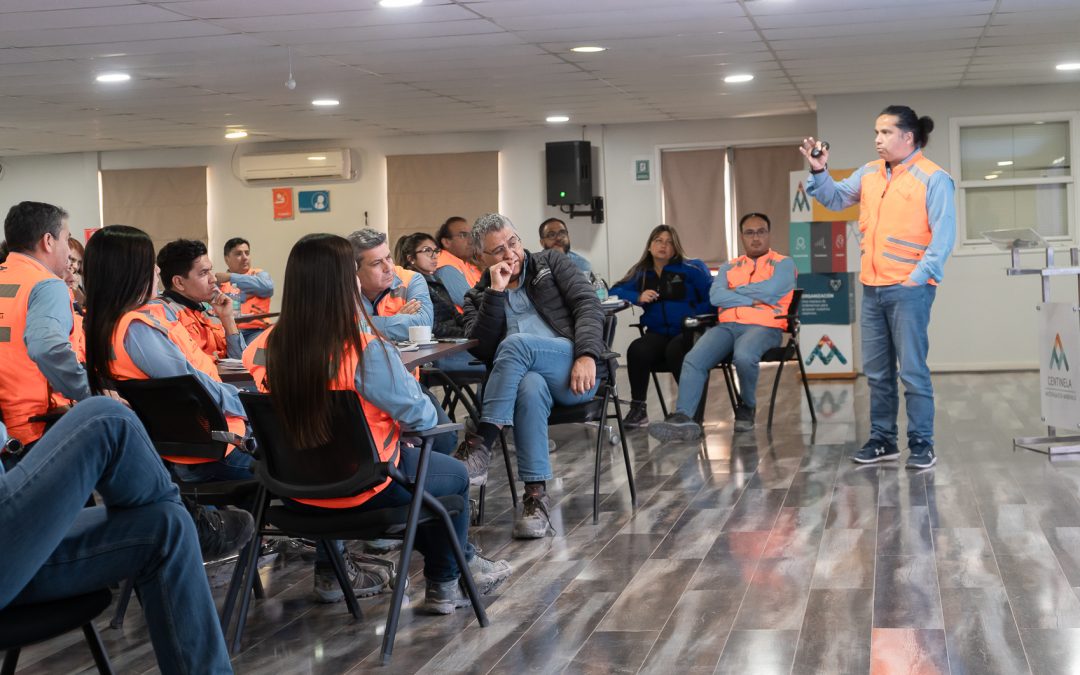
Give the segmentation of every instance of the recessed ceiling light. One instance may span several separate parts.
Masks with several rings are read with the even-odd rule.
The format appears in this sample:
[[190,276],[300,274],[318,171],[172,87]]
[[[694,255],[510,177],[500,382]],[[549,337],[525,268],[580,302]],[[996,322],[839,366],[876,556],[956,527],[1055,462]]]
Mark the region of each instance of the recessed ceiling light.
[[1056,165],[1064,163],[1065,159],[1064,155],[1059,157],[1052,160],[1052,164]]
[[131,75],[124,73],[104,73],[97,76],[95,81],[103,83],[112,83],[125,82],[131,80]]
[[326,156],[309,156],[306,160],[313,161],[324,161],[327,159]]
[[546,117],[546,122],[551,123],[564,123],[569,121],[569,116],[563,115],[553,115]]
[[999,175],[995,174],[989,174],[984,176],[985,181],[986,180],[994,180],[999,178]]
[[997,162],[997,166],[1001,166],[1003,167],[1007,166],[1011,166],[1015,163],[1011,160],[1002,160],[1004,161],[999,161]]
[[752,74],[737,74],[724,77],[724,83],[743,83],[751,81],[755,78]]
[[424,0],[379,0],[379,5],[388,8],[396,8],[420,5]]
[[1080,62],[1069,62],[1056,65],[1056,69],[1060,71],[1069,71],[1080,70]]
[[238,139],[247,137],[248,133],[244,130],[236,129],[238,130],[233,130],[226,133],[225,136],[226,139]]
[[336,99],[316,99],[312,101],[312,105],[322,107],[330,107],[339,105],[339,101]]
[[570,49],[570,51],[578,53],[596,53],[606,51],[607,49],[606,47],[598,46],[582,45],[584,46],[577,46]]

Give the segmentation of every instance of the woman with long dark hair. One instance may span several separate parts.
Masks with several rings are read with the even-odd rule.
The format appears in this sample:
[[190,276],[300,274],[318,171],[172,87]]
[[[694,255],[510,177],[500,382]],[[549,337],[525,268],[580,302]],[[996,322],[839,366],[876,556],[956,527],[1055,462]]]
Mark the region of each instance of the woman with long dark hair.
[[[196,377],[225,414],[231,430],[241,436],[246,434],[245,414],[235,387],[221,382],[215,364],[196,346],[182,326],[167,323],[164,316],[146,304],[152,297],[155,272],[154,243],[148,234],[136,228],[122,225],[110,225],[95,233],[85,248],[86,315],[85,319],[86,365],[90,387],[97,394],[109,389],[116,380],[159,378],[190,374]],[[173,463],[173,470],[180,479],[191,482],[250,479],[252,456],[230,448],[223,460],[179,460]]]
[[611,295],[619,297],[643,308],[641,322],[646,328],[645,334],[632,342],[626,351],[632,402],[624,424],[633,427],[648,426],[646,398],[650,373],[654,371],[670,372],[678,379],[683,359],[690,346],[684,342],[682,324],[686,317],[711,311],[708,292],[712,279],[708,269],[701,260],[686,257],[674,227],[662,224],[651,230],[643,255],[610,291]]
[[441,250],[433,237],[425,232],[419,232],[402,237],[395,249],[395,263],[399,266],[419,273],[426,279],[434,310],[433,337],[460,338],[465,337],[465,330],[463,316],[446,287],[435,275]]
[[[248,346],[243,358],[261,389],[272,393],[285,435],[293,446],[302,449],[317,447],[330,439],[330,390],[354,391],[360,399],[371,434],[385,461],[396,461],[406,476],[415,477],[420,450],[399,443],[402,430],[423,430],[437,425],[435,407],[403,365],[395,349],[377,335],[361,332],[360,324],[371,325],[363,309],[352,245],[341,236],[311,233],[297,241],[287,260],[280,320]],[[460,570],[441,524],[422,525],[415,546],[424,556],[425,610],[446,615],[470,602],[459,587]],[[411,492],[390,480],[354,497],[326,500],[297,500],[293,508],[348,509],[367,510],[403,506],[411,502]],[[426,490],[437,496],[459,494],[468,505],[469,480],[464,464],[450,456],[431,453]],[[466,507],[452,519],[458,537],[464,544],[480,592],[490,592],[513,571],[507,561],[491,561],[479,556],[467,542],[469,511]],[[321,582],[317,566],[316,591],[324,601],[336,600],[334,574],[328,569]],[[327,557],[320,547],[320,558]]]

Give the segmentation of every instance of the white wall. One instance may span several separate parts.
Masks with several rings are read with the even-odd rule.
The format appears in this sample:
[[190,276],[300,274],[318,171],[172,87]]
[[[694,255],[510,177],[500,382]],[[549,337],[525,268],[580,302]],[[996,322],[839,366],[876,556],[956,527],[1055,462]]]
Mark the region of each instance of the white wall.
[[[953,255],[947,263],[935,303],[930,328],[930,366],[935,370],[965,370],[1037,368],[1037,319],[1035,306],[1040,300],[1039,280],[1031,277],[1006,277],[1004,270],[1010,264],[1006,253],[987,255]],[[876,158],[873,147],[873,122],[880,111],[889,104],[909,105],[920,115],[930,115],[936,124],[925,155],[956,176],[950,165],[950,118],[970,116],[1075,111],[1078,101],[1076,85],[1066,85],[877,93],[817,97],[818,137],[830,141],[830,163],[834,168],[855,167]],[[1053,287],[1055,301],[1077,302],[1075,279],[1061,279]],[[1040,265],[1039,255],[1024,255],[1025,264]],[[1059,259],[1069,260],[1067,254],[1059,254]]]

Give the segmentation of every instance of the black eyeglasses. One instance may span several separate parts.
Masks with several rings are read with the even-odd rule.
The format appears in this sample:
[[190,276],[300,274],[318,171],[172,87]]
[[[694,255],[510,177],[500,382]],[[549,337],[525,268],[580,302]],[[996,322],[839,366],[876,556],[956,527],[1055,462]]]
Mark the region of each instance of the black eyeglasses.
[[419,255],[423,254],[432,257],[436,257],[440,254],[442,249],[438,248],[429,247],[431,246],[418,249],[415,251],[414,255]]

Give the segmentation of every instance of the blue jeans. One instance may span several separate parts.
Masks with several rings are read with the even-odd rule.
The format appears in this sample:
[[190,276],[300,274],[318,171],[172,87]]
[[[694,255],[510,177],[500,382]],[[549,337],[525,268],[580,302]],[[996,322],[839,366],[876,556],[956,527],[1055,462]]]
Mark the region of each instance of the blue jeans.
[[247,328],[239,330],[244,338],[246,344],[251,344],[260,334],[266,330],[266,328]]
[[732,322],[722,322],[706,331],[685,356],[679,380],[679,394],[675,412],[694,417],[708,382],[710,369],[730,356],[738,377],[740,395],[744,403],[751,408],[756,407],[756,391],[760,367],[760,358],[769,349],[781,345],[783,333],[782,329]]
[[[230,662],[203,567],[194,522],[181,503],[177,491],[139,420],[127,408],[110,399],[95,397],[80,403],[62,417],[10,472],[0,471],[0,532],[4,532],[4,545],[0,549],[0,607],[50,600],[93,591],[130,577],[135,579],[158,664],[163,673],[232,673]],[[100,493],[106,506],[83,508],[94,489]]]
[[172,463],[172,468],[177,478],[185,482],[197,483],[242,480],[248,480],[253,478],[251,467],[254,460],[253,456],[235,449],[221,460],[196,464],[184,464]]
[[477,358],[468,352],[460,352],[435,361],[433,365],[440,369],[451,373],[456,372],[475,373],[480,374],[484,372],[486,368],[482,363],[471,364]]
[[[455,532],[467,559],[471,560],[476,551],[467,540],[469,522],[469,482],[467,470],[463,463],[449,456],[431,452],[425,483],[427,492],[437,498],[442,496],[461,495],[465,505],[464,510],[451,517]],[[455,581],[461,574],[444,526],[440,520],[419,525],[414,546],[424,557],[424,577],[434,582]],[[405,506],[412,502],[412,494],[398,483],[391,483],[388,487],[363,504],[350,510],[362,512],[378,509]],[[415,480],[420,454],[418,449],[402,445],[399,469],[411,480]],[[329,509],[293,502],[286,502],[290,508],[311,513],[314,508],[323,513]],[[316,548],[316,564],[328,563],[328,556],[321,546]],[[344,545],[339,541],[335,542],[342,549]]]
[[917,439],[933,445],[934,411],[933,387],[927,361],[928,347],[928,327],[932,305],[936,295],[936,286],[927,284],[914,287],[897,285],[880,287],[864,286],[861,321],[863,365],[870,391],[871,437],[895,443],[898,435],[897,418],[899,406],[897,373],[903,383],[908,422],[907,432],[909,445]]
[[[455,431],[437,435],[433,439],[432,449],[434,453],[445,455],[451,455],[456,450],[459,440],[457,431]],[[430,390],[421,385],[421,389],[431,401],[437,412],[437,423],[441,425],[453,422],[447,412],[442,408],[438,399]]]
[[553,405],[576,405],[592,399],[597,391],[599,378],[590,391],[579,395],[572,393],[569,388],[570,374],[574,359],[572,342],[564,338],[553,338],[524,334],[515,334],[507,337],[499,346],[485,388],[481,421],[501,426],[513,425],[519,476],[524,482],[542,482],[553,478],[548,448],[548,418]]

